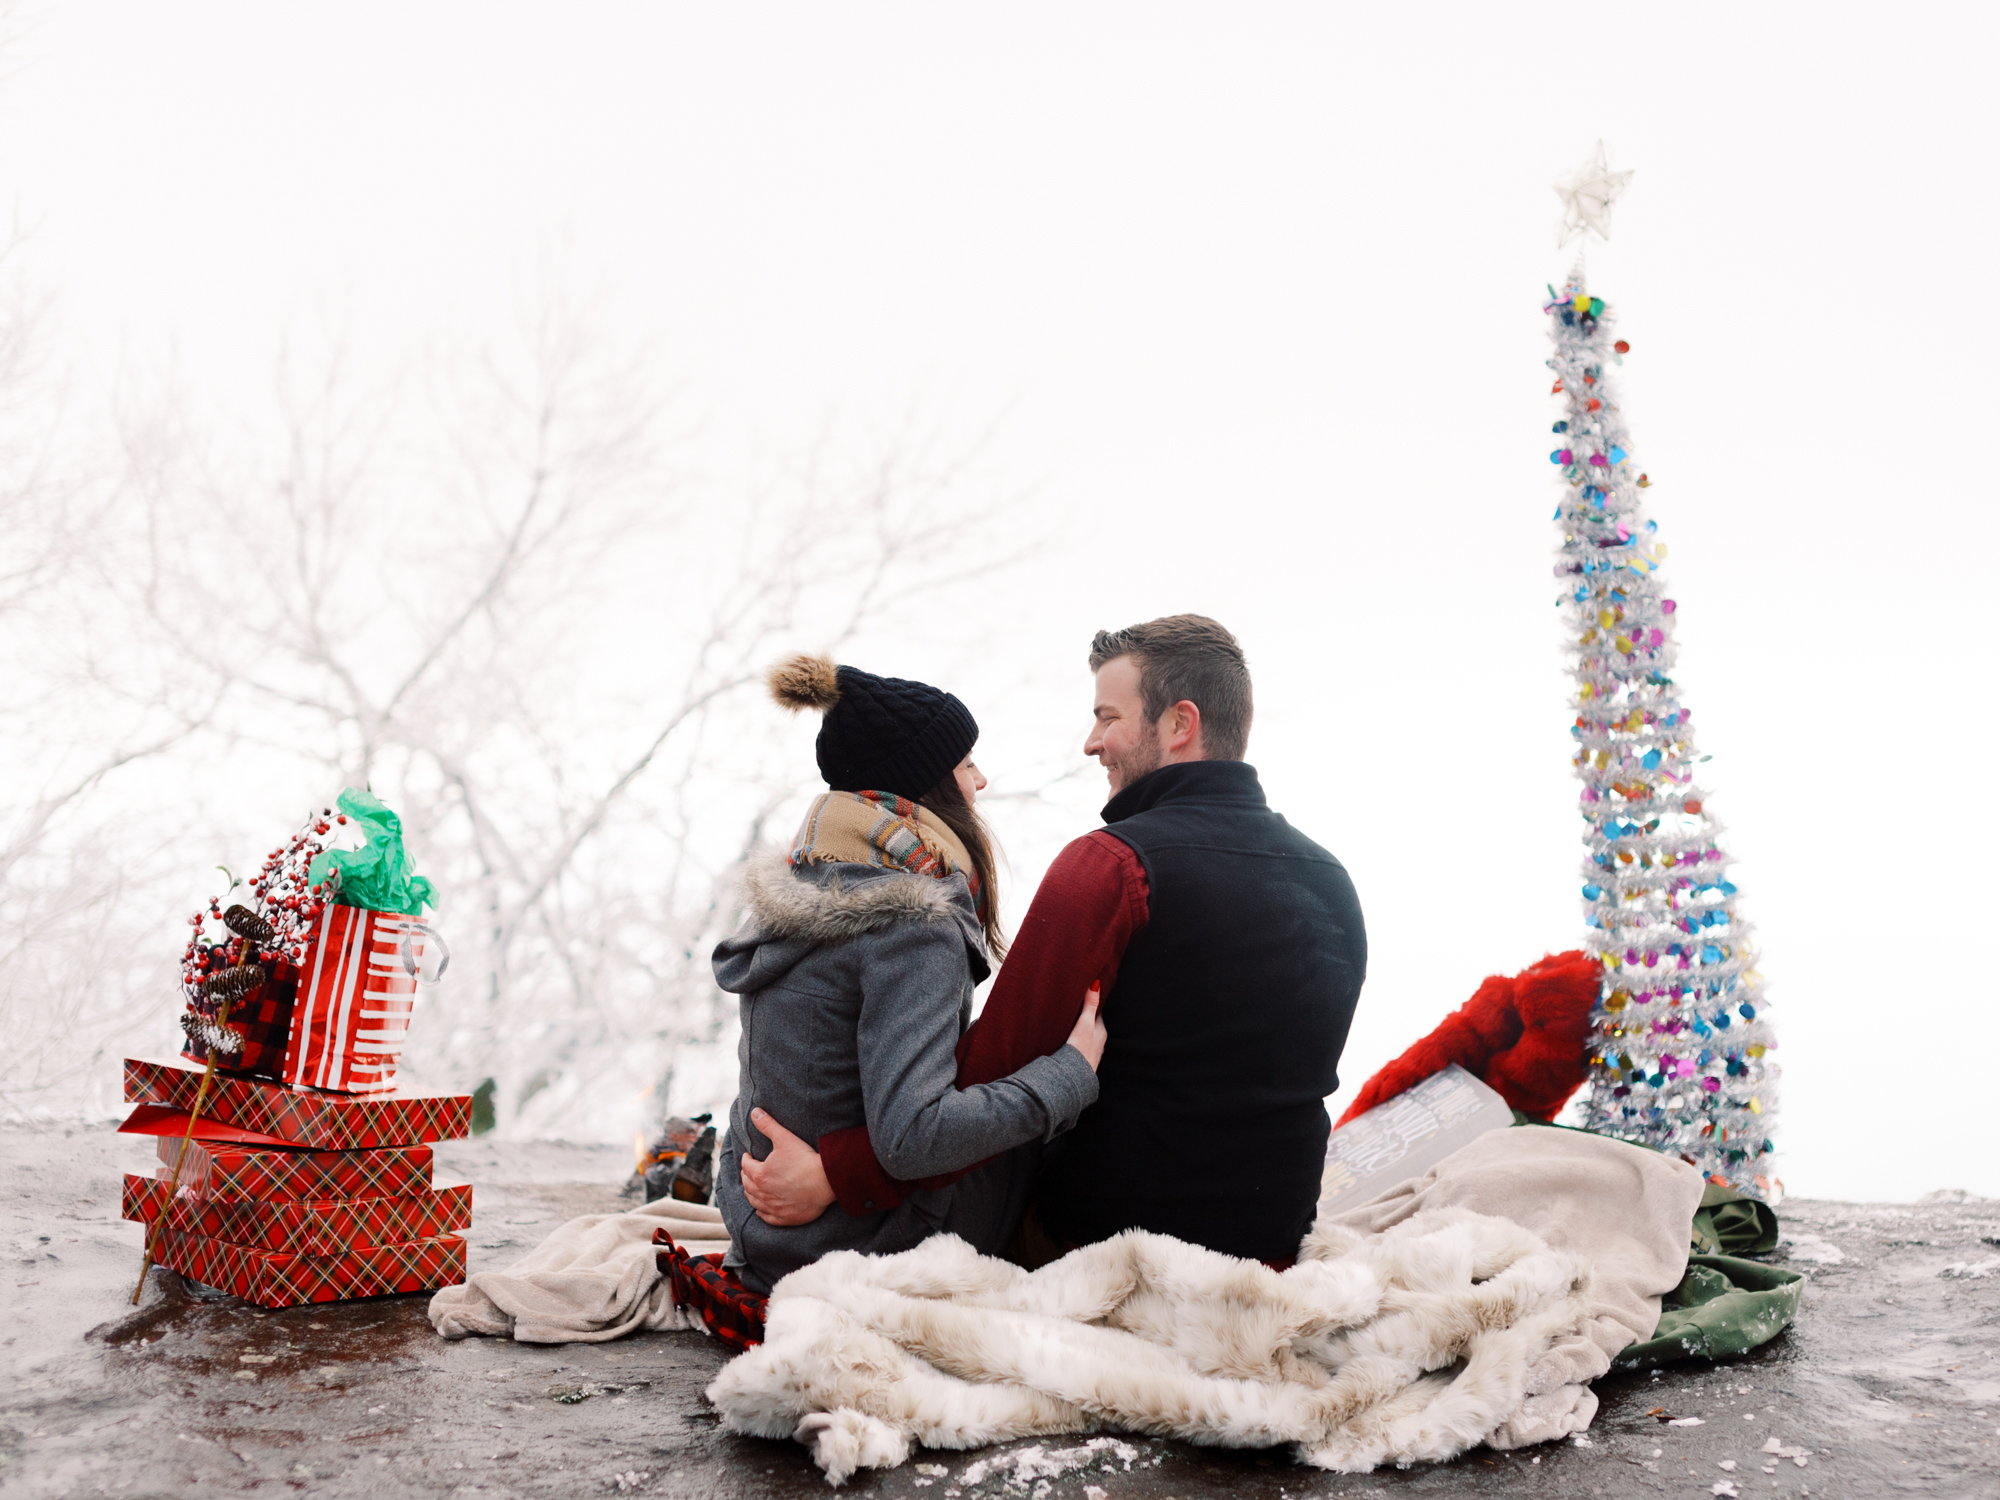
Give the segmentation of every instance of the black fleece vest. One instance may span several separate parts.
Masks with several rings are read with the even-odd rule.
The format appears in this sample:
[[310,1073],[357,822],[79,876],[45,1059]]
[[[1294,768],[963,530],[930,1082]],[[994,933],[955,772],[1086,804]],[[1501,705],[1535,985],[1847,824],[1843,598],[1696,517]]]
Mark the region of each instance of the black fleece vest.
[[1365,974],[1366,948],[1361,910],[1350,879],[1340,863],[1269,808],[1253,767],[1242,762],[1206,761],[1163,766],[1121,791],[1104,810],[1107,831],[1136,851],[1148,878],[1148,922],[1131,939],[1101,1010],[1110,1038],[1100,1067],[1100,1099],[1050,1148],[1038,1196],[1042,1221],[1059,1240],[1090,1244],[1131,1226],[1160,1232],[1231,1254],[1266,1260],[1292,1259],[1314,1215],[1330,1123],[1322,1101],[1338,1087],[1336,1070]]

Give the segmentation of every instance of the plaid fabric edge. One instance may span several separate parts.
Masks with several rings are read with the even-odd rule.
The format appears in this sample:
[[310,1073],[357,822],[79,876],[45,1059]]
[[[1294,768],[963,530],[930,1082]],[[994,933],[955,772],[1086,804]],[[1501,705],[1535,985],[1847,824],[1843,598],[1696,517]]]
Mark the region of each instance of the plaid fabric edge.
[[740,1352],[762,1343],[768,1299],[746,1290],[734,1272],[723,1269],[721,1253],[693,1257],[675,1243],[669,1231],[661,1227],[653,1232],[658,1269],[669,1282],[670,1294],[677,1305],[693,1309],[710,1332],[730,1349]]

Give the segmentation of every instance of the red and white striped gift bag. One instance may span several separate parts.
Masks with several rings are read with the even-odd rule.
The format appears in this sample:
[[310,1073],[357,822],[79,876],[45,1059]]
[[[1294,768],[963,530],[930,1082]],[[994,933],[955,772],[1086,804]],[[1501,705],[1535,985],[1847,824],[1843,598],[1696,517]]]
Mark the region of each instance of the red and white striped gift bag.
[[411,966],[421,964],[426,928],[418,917],[338,905],[327,906],[303,957],[281,1082],[336,1092],[363,1093],[390,1090],[409,1026],[417,985]]

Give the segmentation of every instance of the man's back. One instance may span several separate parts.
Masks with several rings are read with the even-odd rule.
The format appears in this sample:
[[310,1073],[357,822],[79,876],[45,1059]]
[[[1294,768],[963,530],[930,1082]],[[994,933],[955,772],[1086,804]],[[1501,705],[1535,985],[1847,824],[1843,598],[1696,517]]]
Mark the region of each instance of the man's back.
[[1289,1260],[1312,1221],[1329,1123],[1322,1101],[1337,1088],[1336,1069],[1366,971],[1365,932],[1353,885],[1339,862],[1269,809],[1253,768],[1241,761],[1198,761],[1163,766],[1124,789],[1106,809],[1109,834],[1131,847],[1146,871],[1148,917],[1126,948],[1103,1012],[1112,1038],[1101,1065],[1099,1101],[1050,1149],[1039,1195],[1039,1215],[1056,1238],[1084,1244],[1133,1226],[1161,1232],[1227,1252],[1267,1260]]

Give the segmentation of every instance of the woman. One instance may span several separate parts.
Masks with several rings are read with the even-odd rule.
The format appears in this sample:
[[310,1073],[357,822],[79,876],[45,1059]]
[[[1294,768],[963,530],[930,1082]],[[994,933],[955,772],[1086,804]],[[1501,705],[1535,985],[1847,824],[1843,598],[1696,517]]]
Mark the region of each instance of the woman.
[[[999,1250],[1020,1210],[1025,1185],[1001,1153],[1066,1130],[1095,1098],[1105,1029],[1088,1003],[1067,1045],[995,1083],[958,1091],[955,1048],[969,1020],[974,989],[1002,954],[990,839],[972,804],[985,779],[970,759],[978,727],[960,699],[923,683],[880,677],[818,657],[798,656],[772,669],[769,687],[780,705],[823,712],[816,757],[829,791],[814,801],[788,854],[774,854],[745,872],[745,926],[714,950],[718,986],[740,996],[739,1088],[717,1179],[717,1201],[732,1238],[726,1265],[760,1295],[790,1271],[838,1248],[880,1254],[907,1249],[935,1232],[956,1232],[987,1253]],[[757,1217],[742,1192],[741,1153],[761,1160],[772,1148],[759,1119],[776,1119],[807,1140],[865,1124],[884,1168],[902,1180],[923,1180],[1003,1157],[950,1186],[915,1192],[890,1212],[826,1213],[811,1223],[778,1228]]]

